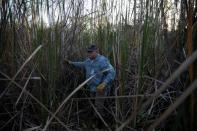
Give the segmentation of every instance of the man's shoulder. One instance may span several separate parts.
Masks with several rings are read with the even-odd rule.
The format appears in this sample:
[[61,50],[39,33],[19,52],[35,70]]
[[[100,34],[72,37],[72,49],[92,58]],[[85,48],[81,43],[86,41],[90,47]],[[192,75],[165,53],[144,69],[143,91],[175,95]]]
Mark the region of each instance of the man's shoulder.
[[99,55],[99,60],[102,61],[107,61],[108,59],[108,58],[102,55]]
[[108,58],[102,55],[100,55],[98,60],[97,61],[98,63],[103,64],[108,63],[109,59],[108,61]]

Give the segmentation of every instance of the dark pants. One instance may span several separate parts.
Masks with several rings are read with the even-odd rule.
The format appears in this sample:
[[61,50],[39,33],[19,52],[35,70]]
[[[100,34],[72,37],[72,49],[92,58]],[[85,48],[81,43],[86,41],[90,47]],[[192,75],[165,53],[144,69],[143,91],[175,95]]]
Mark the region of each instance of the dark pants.
[[94,104],[96,108],[96,109],[102,117],[104,114],[104,107],[105,99],[96,98],[99,97],[104,97],[105,95],[105,93],[101,93],[97,91],[98,92],[91,92],[90,95],[92,97],[96,97],[95,102],[94,100]]

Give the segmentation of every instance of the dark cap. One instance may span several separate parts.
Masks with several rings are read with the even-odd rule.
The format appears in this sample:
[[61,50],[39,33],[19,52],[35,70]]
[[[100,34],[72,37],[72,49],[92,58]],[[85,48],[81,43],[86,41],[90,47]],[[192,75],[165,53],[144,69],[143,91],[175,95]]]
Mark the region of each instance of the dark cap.
[[97,50],[97,49],[96,45],[91,45],[87,48],[87,52],[92,52]]

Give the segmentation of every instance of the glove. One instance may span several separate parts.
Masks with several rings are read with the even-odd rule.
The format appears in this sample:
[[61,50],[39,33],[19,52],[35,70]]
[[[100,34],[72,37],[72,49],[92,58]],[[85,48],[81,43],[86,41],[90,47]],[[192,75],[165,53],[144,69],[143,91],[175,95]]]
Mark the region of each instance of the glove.
[[66,59],[65,59],[63,63],[66,64],[71,64],[71,61]]
[[99,84],[97,87],[97,92],[98,90],[101,94],[102,93],[106,85],[106,83],[102,82],[104,83]]

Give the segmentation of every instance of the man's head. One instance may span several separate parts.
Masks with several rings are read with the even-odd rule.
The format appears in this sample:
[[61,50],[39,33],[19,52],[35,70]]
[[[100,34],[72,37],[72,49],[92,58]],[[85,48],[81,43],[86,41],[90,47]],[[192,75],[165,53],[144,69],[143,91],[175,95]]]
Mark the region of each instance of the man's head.
[[87,49],[87,53],[89,58],[91,59],[95,59],[97,55],[97,49],[96,45],[90,45]]

